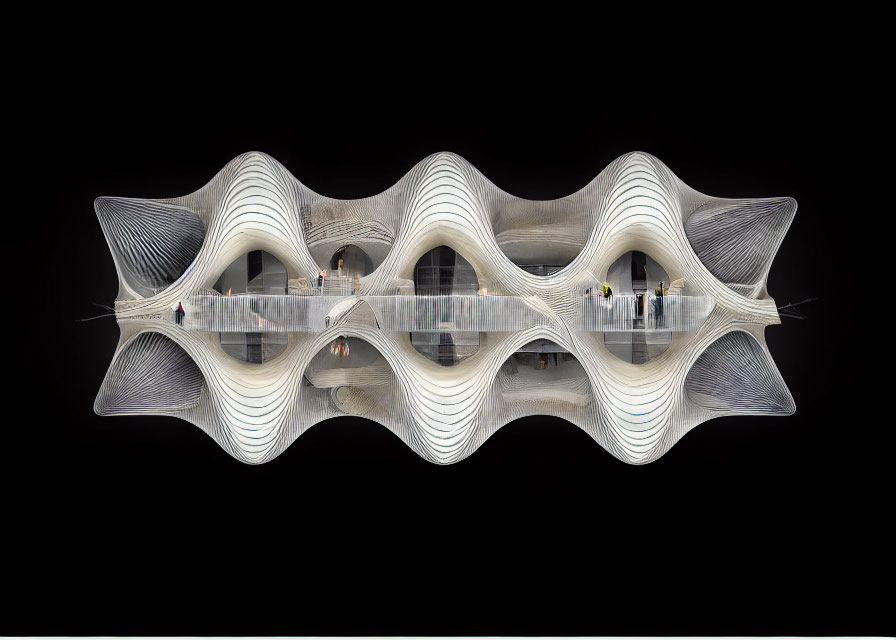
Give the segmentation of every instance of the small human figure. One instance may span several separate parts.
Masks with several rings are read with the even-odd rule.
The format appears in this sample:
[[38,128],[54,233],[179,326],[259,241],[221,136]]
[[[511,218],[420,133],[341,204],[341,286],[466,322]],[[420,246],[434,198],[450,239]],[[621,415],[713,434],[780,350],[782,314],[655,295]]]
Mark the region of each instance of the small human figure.
[[350,350],[346,336],[339,336],[331,343],[330,348],[331,354],[343,357],[346,357],[350,355]]
[[321,270],[318,277],[318,286],[320,289],[323,285],[326,276],[326,272],[325,270]]
[[185,316],[185,312],[180,301],[176,310],[175,311],[175,320],[176,324],[181,325],[183,324],[183,320]]
[[608,317],[611,317],[613,308],[612,303],[612,299],[613,291],[609,285],[606,281],[600,288],[601,304],[607,309]]
[[664,285],[664,281],[660,281],[658,286],[655,290],[656,300],[656,318],[658,327],[663,325],[664,317],[664,308],[663,299],[666,294],[667,290]]

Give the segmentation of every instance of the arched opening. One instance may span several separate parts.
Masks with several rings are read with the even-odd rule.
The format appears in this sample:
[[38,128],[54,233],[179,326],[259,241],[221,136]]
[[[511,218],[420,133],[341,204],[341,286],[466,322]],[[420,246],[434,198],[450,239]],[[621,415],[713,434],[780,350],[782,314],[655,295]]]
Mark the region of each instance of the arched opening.
[[331,295],[349,295],[361,293],[360,279],[372,272],[374,268],[372,261],[365,251],[356,245],[345,245],[336,250],[329,261],[329,268],[325,278],[319,278],[318,282],[323,289],[323,293]]
[[542,406],[559,406],[580,407],[588,404],[591,400],[591,388],[585,371],[574,355],[552,341],[544,339],[537,339],[521,347],[506,360],[499,371],[498,384],[505,401],[516,401],[542,403]]
[[[479,290],[479,281],[473,266],[452,248],[445,246],[439,246],[425,253],[416,263],[413,274],[415,295],[433,297],[459,295],[476,295]],[[441,315],[442,322],[438,328],[445,331],[411,332],[411,343],[417,351],[434,362],[444,366],[451,366],[475,354],[479,349],[480,337],[478,332],[462,331],[452,331],[452,320],[449,306],[444,306],[435,312]]]
[[657,357],[667,350],[672,340],[672,331],[663,331],[663,297],[659,288],[662,282],[663,294],[669,289],[670,281],[668,273],[656,260],[641,251],[630,251],[619,257],[608,269],[607,281],[612,291],[615,305],[632,305],[631,318],[631,327],[622,327],[617,331],[605,331],[604,336],[605,345],[610,352],[625,361],[634,364],[643,364]]
[[379,420],[390,413],[394,405],[394,389],[392,369],[380,352],[372,345],[360,338],[345,336],[339,336],[322,348],[312,359],[305,371],[304,378],[311,387],[329,392],[330,401],[340,411]]
[[300,212],[306,244],[312,257],[321,269],[335,269],[330,260],[341,249],[350,245],[362,250],[371,262],[368,274],[380,265],[393,247],[398,229],[398,220],[395,214],[393,197],[386,192],[377,196],[360,201],[323,198],[311,204],[302,205]]
[[338,276],[342,276],[352,278],[356,277],[360,278],[370,274],[373,270],[373,265],[371,259],[364,250],[355,245],[347,245],[337,250],[333,255],[330,262],[330,269]]
[[214,289],[223,295],[255,294],[282,295],[286,293],[287,281],[287,270],[284,264],[273,255],[265,251],[255,250],[243,255],[238,258],[226,268],[214,285]]
[[[268,252],[256,250],[239,257],[225,269],[214,286],[215,290],[223,295],[285,295],[287,291],[287,269],[281,261]],[[239,360],[259,364],[272,360],[281,354],[287,346],[288,334],[284,332],[221,332],[219,336],[222,349],[229,355]]]
[[319,388],[329,388],[345,385],[364,385],[371,386],[387,383],[391,370],[387,362],[377,349],[361,338],[339,336],[330,342],[313,357],[306,370],[305,375],[312,384]]

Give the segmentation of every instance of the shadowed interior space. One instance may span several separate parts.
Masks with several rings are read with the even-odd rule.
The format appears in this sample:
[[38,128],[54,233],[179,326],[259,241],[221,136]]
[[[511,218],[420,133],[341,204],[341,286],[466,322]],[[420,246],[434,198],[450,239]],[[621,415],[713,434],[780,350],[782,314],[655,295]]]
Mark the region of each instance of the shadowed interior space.
[[[479,290],[479,281],[473,266],[454,250],[446,246],[439,246],[425,253],[417,262],[414,268],[414,288],[417,296],[476,295]],[[443,332],[411,332],[411,343],[418,352],[433,361],[443,366],[451,366],[475,354],[479,349],[480,337],[478,332],[462,331],[452,331],[450,319],[446,314]]]
[[[249,252],[238,258],[226,268],[214,286],[216,292],[226,296],[246,294],[285,295],[287,291],[287,271],[285,266],[279,259],[267,252],[258,250]],[[288,334],[281,332],[220,332],[220,342],[223,350],[232,357],[245,362],[260,364],[274,359],[285,350],[288,340]]]

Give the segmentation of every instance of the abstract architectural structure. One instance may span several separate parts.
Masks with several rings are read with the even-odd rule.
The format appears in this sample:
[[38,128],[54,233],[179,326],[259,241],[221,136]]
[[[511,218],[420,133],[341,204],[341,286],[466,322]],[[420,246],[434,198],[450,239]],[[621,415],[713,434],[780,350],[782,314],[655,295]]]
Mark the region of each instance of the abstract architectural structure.
[[[438,464],[465,459],[501,426],[524,415],[543,414],[562,417],[583,429],[614,456],[628,463],[649,463],[663,454],[690,429],[708,419],[731,414],[784,415],[794,412],[793,401],[765,346],[764,327],[781,321],[765,286],[770,265],[797,209],[793,198],[725,199],[706,196],[686,186],[661,162],[646,153],[624,154],[576,194],[550,201],[526,201],[501,191],[461,157],[446,152],[428,156],[387,192],[359,200],[335,200],[311,192],[270,156],[250,152],[231,161],[206,187],[181,198],[154,200],[101,197],[95,209],[114,258],[121,288],[114,308],[122,336],[94,406],[99,415],[161,414],[179,417],[200,427],[231,455],[247,463],[263,463],[276,457],[311,425],[337,415],[363,416],[386,426],[422,457]],[[609,298],[600,292],[605,282],[613,292]]]

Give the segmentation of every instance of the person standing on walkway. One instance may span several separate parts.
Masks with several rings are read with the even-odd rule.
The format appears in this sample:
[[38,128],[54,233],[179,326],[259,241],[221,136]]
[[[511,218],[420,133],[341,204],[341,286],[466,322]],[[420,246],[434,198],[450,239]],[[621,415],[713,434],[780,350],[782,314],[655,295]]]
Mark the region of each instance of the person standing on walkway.
[[664,317],[664,306],[663,301],[666,291],[663,281],[660,281],[658,286],[655,291],[656,299],[656,321],[657,327],[661,327],[663,325]]

